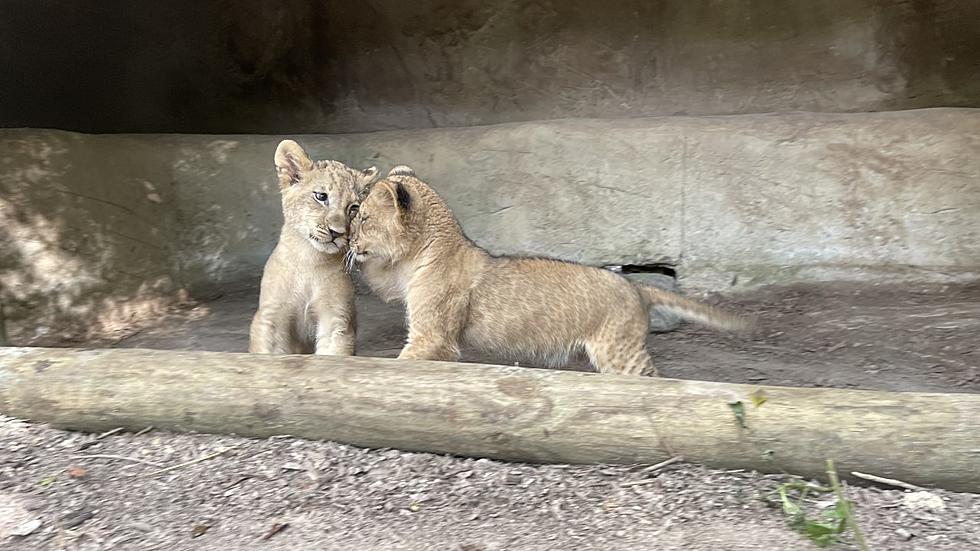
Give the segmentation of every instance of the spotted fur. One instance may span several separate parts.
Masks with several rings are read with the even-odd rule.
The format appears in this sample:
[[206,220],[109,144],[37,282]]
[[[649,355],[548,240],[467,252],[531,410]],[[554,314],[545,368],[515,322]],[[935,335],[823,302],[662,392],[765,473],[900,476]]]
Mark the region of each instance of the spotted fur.
[[656,373],[645,344],[649,328],[648,308],[660,307],[717,328],[734,329],[744,326],[742,319],[701,303],[651,287],[638,287],[611,271],[550,259],[494,257],[468,240],[451,211],[437,194],[410,170],[398,169],[374,186],[351,223],[351,252],[372,290],[386,301],[398,300],[406,304],[409,328],[408,340],[398,357],[407,359],[458,360],[461,345],[472,346],[503,359],[529,361],[550,366],[562,366],[572,354],[584,351],[598,372],[635,375]]

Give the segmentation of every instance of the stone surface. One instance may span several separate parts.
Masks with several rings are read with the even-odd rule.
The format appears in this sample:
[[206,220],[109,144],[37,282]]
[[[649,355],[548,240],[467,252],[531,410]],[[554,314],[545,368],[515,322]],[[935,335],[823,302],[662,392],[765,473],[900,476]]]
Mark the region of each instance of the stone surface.
[[[296,136],[315,156],[338,158],[356,166],[409,164],[445,198],[471,238],[494,253],[550,256],[594,265],[673,264],[683,285],[716,289],[732,286],[820,279],[889,278],[940,279],[976,273],[980,259],[980,156],[980,110],[939,109],[877,114],[796,114],[726,117],[672,117],[624,120],[574,120],[332,136]],[[175,177],[182,232],[180,252],[183,277],[189,284],[254,277],[275,240],[280,210],[268,158],[278,137],[162,137],[179,158]]]
[[[725,117],[672,117],[624,120],[572,120],[464,128],[295,137],[317,158],[334,158],[356,166],[377,165],[383,172],[402,162],[411,166],[445,197],[471,239],[495,253],[551,256],[598,266],[660,264],[675,265],[682,287],[715,289],[778,282],[836,279],[950,280],[977,276],[980,261],[980,110],[939,109],[877,114],[795,114]],[[203,294],[237,281],[256,279],[277,238],[281,216],[271,159],[280,136],[122,135],[92,136],[53,131],[0,130],[0,285],[11,332],[23,336],[26,322],[42,328],[50,319],[81,319],[85,314],[112,311],[117,318],[152,310],[156,296],[171,300],[182,287]]]
[[158,149],[153,140],[139,137],[79,135],[65,132],[4,130],[0,132],[0,302],[14,343],[56,332],[60,338],[75,339],[130,323],[135,317],[155,315],[175,296],[179,275],[174,236],[177,214],[171,163],[172,152]]
[[0,49],[0,126],[57,128],[87,132],[282,133],[360,132],[385,129],[480,125],[544,119],[733,114],[796,110],[859,112],[945,106],[980,107],[980,4],[970,0],[898,2],[891,0],[768,1],[712,2],[625,0],[452,0],[351,2],[336,0],[119,2],[38,2],[34,0],[5,0],[0,25],[4,48]]

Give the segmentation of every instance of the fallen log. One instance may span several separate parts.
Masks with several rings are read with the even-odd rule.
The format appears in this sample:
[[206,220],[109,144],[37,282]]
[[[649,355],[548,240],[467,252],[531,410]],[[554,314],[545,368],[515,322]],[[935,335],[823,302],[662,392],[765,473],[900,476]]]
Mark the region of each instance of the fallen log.
[[262,437],[283,434],[359,445],[533,462],[584,463],[656,463],[674,456],[715,467],[789,473],[822,479],[826,458],[834,459],[841,473],[868,472],[912,483],[975,492],[980,490],[980,395],[908,393],[775,387],[621,376],[443,362],[421,362],[362,357],[282,356],[180,351],[9,348],[0,350],[0,413],[77,431],[103,431],[119,427],[135,431],[150,425],[162,429]]

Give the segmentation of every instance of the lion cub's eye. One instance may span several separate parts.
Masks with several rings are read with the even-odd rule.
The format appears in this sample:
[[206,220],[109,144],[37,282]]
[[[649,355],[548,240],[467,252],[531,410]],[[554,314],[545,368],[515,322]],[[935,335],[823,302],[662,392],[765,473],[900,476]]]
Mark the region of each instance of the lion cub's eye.
[[352,218],[358,214],[359,210],[359,204],[355,203],[353,203],[349,205],[348,210],[348,215],[351,219]]
[[328,196],[326,193],[320,192],[313,192],[314,198],[319,202],[324,204],[325,206],[328,202]]

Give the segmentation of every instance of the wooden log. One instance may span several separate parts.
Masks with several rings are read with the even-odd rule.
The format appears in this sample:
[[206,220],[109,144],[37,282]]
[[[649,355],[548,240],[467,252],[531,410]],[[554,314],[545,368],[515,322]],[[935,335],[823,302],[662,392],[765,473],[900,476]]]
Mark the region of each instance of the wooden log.
[[163,429],[262,437],[285,434],[359,445],[533,462],[586,463],[655,463],[677,455],[714,467],[790,473],[822,479],[826,458],[833,458],[842,474],[859,471],[913,483],[965,491],[980,491],[980,395],[909,393],[777,387],[620,376],[444,362],[420,362],[361,357],[281,356],[179,351],[9,348],[0,350],[0,413],[68,429],[102,431],[121,426],[134,431],[150,425]]

